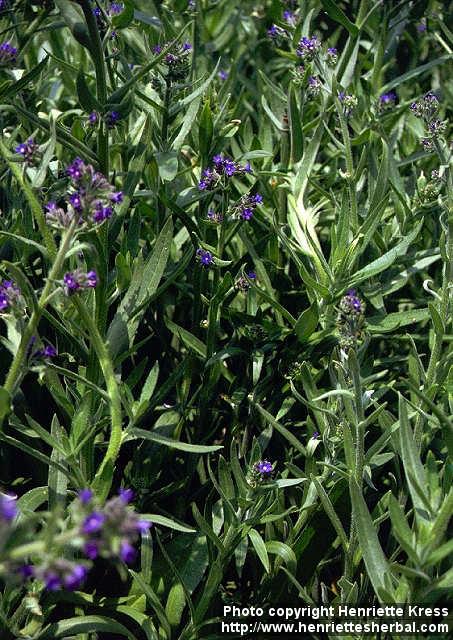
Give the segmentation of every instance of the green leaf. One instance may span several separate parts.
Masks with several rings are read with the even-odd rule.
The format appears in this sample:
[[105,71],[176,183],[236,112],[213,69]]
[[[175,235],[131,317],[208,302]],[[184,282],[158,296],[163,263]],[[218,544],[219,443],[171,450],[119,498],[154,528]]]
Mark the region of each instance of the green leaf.
[[178,173],[178,153],[175,151],[168,152],[162,152],[156,153],[156,156],[155,156],[158,167],[160,177],[164,181],[172,181]]
[[395,78],[383,86],[380,90],[381,94],[389,92],[392,89],[407,81],[412,79],[424,73],[441,64],[443,64],[453,58],[453,54],[448,54],[439,57],[425,64],[419,66]]
[[351,478],[349,483],[352,507],[356,522],[357,533],[360,547],[369,578],[380,601],[382,602],[382,593],[386,591],[387,586],[384,580],[384,575],[390,575],[390,566],[382,550],[377,534],[376,530],[366,504],[361,491],[354,478]]
[[300,342],[306,342],[307,340],[315,330],[318,324],[319,318],[318,309],[316,303],[313,303],[309,308],[302,312],[297,321],[294,328],[296,334]]
[[428,309],[415,309],[407,311],[391,313],[383,317],[379,316],[371,316],[366,318],[367,329],[370,334],[375,334],[391,332],[401,327],[428,320],[430,316]]
[[190,453],[207,453],[220,450],[224,447],[220,445],[198,445],[181,442],[156,433],[152,431],[147,431],[143,429],[136,428],[132,428],[127,431],[127,439],[134,439],[141,438],[152,441],[165,446]]
[[120,623],[106,616],[94,615],[75,617],[61,620],[48,626],[39,634],[34,636],[35,640],[53,640],[59,638],[65,638],[78,634],[95,633],[97,632],[109,634],[118,634],[131,640],[137,640],[135,636],[130,632]]
[[[427,480],[425,471],[421,462],[417,446],[415,442],[413,433],[409,423],[406,400],[399,394],[399,440],[401,456],[408,484],[409,490],[415,510],[416,516],[419,519],[426,520],[426,502],[430,503],[425,489],[427,486]],[[424,497],[420,496],[420,490]]]
[[270,574],[270,566],[268,554],[265,542],[259,533],[255,529],[251,529],[247,534],[251,541],[257,555],[264,567],[266,572]]
[[89,113],[93,111],[100,111],[100,106],[98,102],[92,92],[91,92],[85,79],[85,75],[80,68],[76,81],[76,85],[79,102],[85,111]]
[[349,546],[348,538],[341,522],[330,500],[328,495],[317,478],[311,474],[311,481],[313,482],[324,509],[337,533],[346,553]]
[[140,518],[151,522],[155,524],[170,528],[174,530],[179,531],[185,533],[197,533],[196,529],[194,529],[185,524],[181,524],[167,517],[157,514],[140,514]]
[[129,569],[130,573],[139,586],[141,591],[143,592],[152,608],[153,608],[161,625],[165,635],[168,640],[171,638],[171,628],[164,609],[159,598],[150,585],[145,582],[141,576],[141,575]]
[[358,35],[359,31],[358,27],[353,23],[347,17],[341,9],[337,3],[332,0],[320,0],[326,12],[332,19],[343,26],[351,35],[355,37]]
[[[133,272],[131,284],[120,305],[111,323],[107,333],[110,351],[113,359],[123,352],[128,350],[132,345],[141,319],[146,310],[146,302],[156,291],[165,269],[169,254],[173,233],[173,225],[171,217],[169,217],[157,239],[151,254],[144,263],[139,258]],[[136,311],[140,306],[140,312]]]
[[165,321],[166,325],[170,331],[179,337],[188,348],[194,351],[204,359],[206,358],[207,354],[206,345],[198,338],[182,327],[171,321],[170,319],[166,318]]
[[394,247],[375,260],[370,263],[365,267],[355,273],[349,282],[349,286],[355,286],[367,279],[372,277],[380,273],[386,269],[399,258],[406,254],[407,251],[412,244],[419,233],[424,222],[422,221],[411,230],[403,240],[402,240]]
[[302,158],[303,150],[303,142],[302,119],[297,103],[294,86],[291,84],[288,97],[288,116],[290,129],[291,151],[291,162],[293,163],[297,162]]
[[296,574],[297,568],[297,561],[296,556],[293,550],[286,544],[275,540],[265,542],[265,546],[268,553],[277,555],[281,557],[287,565],[288,569],[291,573]]

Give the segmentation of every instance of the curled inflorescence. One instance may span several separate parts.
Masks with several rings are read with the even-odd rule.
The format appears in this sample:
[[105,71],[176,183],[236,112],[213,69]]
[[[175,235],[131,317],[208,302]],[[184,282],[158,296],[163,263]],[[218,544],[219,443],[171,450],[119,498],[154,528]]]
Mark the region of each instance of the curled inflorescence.
[[307,61],[313,60],[318,52],[321,46],[321,42],[318,37],[315,35],[311,37],[302,37],[297,46],[296,52],[298,56]]
[[55,201],[50,201],[46,206],[46,218],[49,224],[66,229],[75,217],[79,225],[84,224],[101,223],[112,216],[114,205],[121,203],[123,198],[122,191],[116,191],[114,186],[110,184],[103,174],[96,171],[92,165],[85,163],[81,158],[77,158],[68,167],[66,172],[70,179],[70,188],[67,194],[65,206],[59,206]]
[[69,296],[83,289],[92,288],[96,288],[98,279],[96,272],[92,270],[86,273],[80,268],[74,271],[66,273],[63,278],[64,293]]
[[362,336],[365,316],[365,304],[357,294],[356,289],[349,289],[344,297],[342,297],[339,304],[339,310],[337,318],[337,326],[340,338],[339,340],[341,348],[346,351],[350,348],[354,348]]
[[213,166],[207,168],[202,171],[202,177],[198,184],[198,188],[203,191],[209,191],[221,185],[226,186],[230,178],[238,174],[251,173],[251,166],[248,162],[243,166],[229,158],[222,155],[221,153],[213,157]]
[[10,44],[11,43],[7,41],[0,44],[0,67],[10,67],[14,66],[17,61],[18,49]]
[[8,313],[20,310],[23,306],[23,300],[20,288],[11,280],[0,281],[0,313]]
[[126,563],[132,563],[136,556],[136,551],[133,545],[137,542],[140,534],[148,531],[152,524],[148,521],[141,520],[137,514],[129,504],[133,498],[133,492],[129,489],[121,489],[119,495],[108,500],[102,508],[96,505],[92,492],[88,489],[80,491],[77,509],[77,514],[79,518],[79,532],[83,540],[83,551],[89,559],[93,560],[99,557],[120,559]]

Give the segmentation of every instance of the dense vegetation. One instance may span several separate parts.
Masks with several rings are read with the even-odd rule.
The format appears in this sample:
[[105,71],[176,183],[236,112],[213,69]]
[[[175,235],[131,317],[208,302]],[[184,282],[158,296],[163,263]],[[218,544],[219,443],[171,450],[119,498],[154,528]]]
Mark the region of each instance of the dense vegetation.
[[0,0],[0,333],[0,638],[154,639],[218,638],[223,604],[440,603],[452,595],[453,579],[450,519],[453,509],[453,350],[453,190],[449,112],[453,104],[451,8],[449,1],[125,0],[121,3],[85,0]]

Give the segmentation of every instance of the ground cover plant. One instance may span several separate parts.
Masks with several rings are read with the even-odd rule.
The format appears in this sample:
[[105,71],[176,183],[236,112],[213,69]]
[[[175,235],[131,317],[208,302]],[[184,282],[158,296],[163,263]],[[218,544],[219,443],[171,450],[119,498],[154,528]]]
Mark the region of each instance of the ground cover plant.
[[452,350],[453,212],[450,111],[453,104],[451,3],[427,1],[141,0],[0,0],[0,489],[0,639],[123,638],[134,640],[218,638],[223,606],[412,603],[432,606],[451,600],[453,581],[450,517],[453,511],[453,354]]

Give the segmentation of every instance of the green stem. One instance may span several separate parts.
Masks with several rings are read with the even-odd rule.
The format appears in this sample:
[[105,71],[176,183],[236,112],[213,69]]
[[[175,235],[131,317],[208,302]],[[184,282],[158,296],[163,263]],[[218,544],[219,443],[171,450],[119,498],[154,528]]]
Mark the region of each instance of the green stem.
[[110,401],[111,427],[109,442],[104,458],[95,476],[93,486],[102,499],[106,499],[110,490],[113,478],[114,466],[120,450],[122,438],[122,422],[121,399],[119,387],[115,374],[113,364],[108,349],[99,332],[97,325],[80,298],[74,297],[73,301],[85,326],[88,330],[105,380],[107,392]]
[[76,227],[77,222],[75,217],[64,236],[37,305],[33,311],[30,319],[24,331],[16,354],[11,364],[4,386],[5,390],[12,395],[18,382],[30,343],[30,341],[35,332],[40,319],[49,299],[54,282],[59,276]]
[[[91,42],[91,47],[90,51],[95,69],[97,93],[97,99],[103,108],[107,101],[107,85],[105,59],[101,39],[92,8],[88,0],[79,0],[84,13]],[[109,162],[108,133],[106,129],[105,123],[101,122],[98,131],[98,155],[100,170],[107,178],[109,171]]]
[[10,152],[0,139],[0,153],[17,181],[26,198],[45,244],[46,248],[51,259],[55,258],[57,251],[56,245],[50,229],[46,223],[45,216],[41,206],[30,185],[22,173],[19,165],[10,158]]

